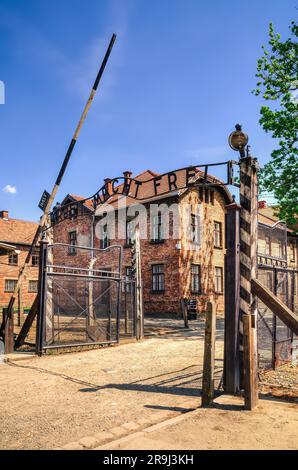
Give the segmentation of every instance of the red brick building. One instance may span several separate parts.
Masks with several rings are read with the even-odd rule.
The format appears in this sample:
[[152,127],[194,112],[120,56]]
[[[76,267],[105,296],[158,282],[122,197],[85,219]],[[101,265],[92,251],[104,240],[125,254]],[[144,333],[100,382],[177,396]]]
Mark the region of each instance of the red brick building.
[[[25,260],[35,232],[37,228],[37,223],[10,218],[8,212],[2,210],[0,213],[0,308],[7,306],[18,278],[20,268],[23,264]],[[37,290],[38,270],[38,249],[36,254],[34,254],[19,296],[21,303],[24,308],[30,308],[36,295]]]
[[[54,226],[53,234],[54,242],[59,242],[98,248],[102,248],[112,244],[121,244],[123,248],[123,274],[128,275],[131,265],[131,243],[133,236],[133,227],[137,219],[142,232],[148,232],[141,234],[141,256],[144,304],[145,313],[169,313],[180,314],[182,298],[196,299],[199,311],[204,308],[206,301],[213,299],[217,312],[223,312],[224,301],[225,214],[227,205],[233,201],[227,189],[223,186],[185,188],[185,184],[178,176],[174,189],[166,194],[152,196],[152,191],[147,194],[148,186],[140,187],[138,195],[142,200],[142,208],[137,200],[129,196],[114,195],[103,205],[94,210],[91,201],[86,201],[84,214],[72,220],[67,219]],[[147,181],[155,177],[158,193],[166,193],[164,178],[148,169],[133,179],[139,181]],[[70,193],[63,201],[62,205],[83,199]],[[73,266],[75,261],[73,254],[68,253],[69,259],[59,260],[63,263]],[[107,214],[113,213],[117,229],[111,229]],[[156,214],[152,216],[151,210],[154,203]],[[145,206],[145,213],[140,220],[140,213]],[[124,211],[127,219],[122,223],[122,215]],[[195,179],[202,177],[202,173],[198,171]],[[131,178],[131,173],[125,172],[123,176]],[[209,181],[219,181],[209,176]],[[78,256],[78,266],[81,261]],[[108,262],[105,268],[110,268]]]

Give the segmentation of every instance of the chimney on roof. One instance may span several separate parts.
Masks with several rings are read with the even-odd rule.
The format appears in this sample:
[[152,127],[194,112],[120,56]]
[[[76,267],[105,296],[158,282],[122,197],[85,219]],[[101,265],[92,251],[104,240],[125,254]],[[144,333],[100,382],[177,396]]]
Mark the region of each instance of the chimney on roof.
[[258,207],[259,209],[266,208],[266,201],[264,200],[260,201],[258,201]]
[[132,174],[132,172],[130,171],[125,171],[123,172],[124,178],[130,179],[128,178],[131,178]]
[[4,210],[0,211],[0,219],[8,219],[8,213],[9,215],[8,211]]

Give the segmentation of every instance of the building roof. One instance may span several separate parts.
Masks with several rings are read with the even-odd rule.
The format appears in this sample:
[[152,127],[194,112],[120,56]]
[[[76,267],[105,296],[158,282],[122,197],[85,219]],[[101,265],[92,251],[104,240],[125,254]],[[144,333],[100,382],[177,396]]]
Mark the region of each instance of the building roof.
[[[267,206],[263,207],[259,207],[258,210],[258,221],[261,223],[272,227],[275,224],[280,221],[278,214],[278,206]],[[289,233],[293,233],[293,230],[288,227],[287,226],[287,230]],[[286,225],[285,222],[280,222]]]
[[20,244],[31,245],[32,241],[38,226],[36,222],[22,220],[9,218],[0,218],[0,242],[16,244]]

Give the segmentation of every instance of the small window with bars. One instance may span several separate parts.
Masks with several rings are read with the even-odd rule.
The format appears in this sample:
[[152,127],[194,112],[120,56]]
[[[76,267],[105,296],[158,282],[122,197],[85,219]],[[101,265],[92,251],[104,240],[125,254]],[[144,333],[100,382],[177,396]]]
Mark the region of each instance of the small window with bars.
[[14,292],[17,282],[17,280],[11,279],[6,279],[5,282],[4,291],[7,292]]
[[201,292],[200,277],[200,265],[196,264],[192,264],[191,267],[191,292],[199,294]]
[[38,291],[38,281],[36,280],[29,280],[28,287],[28,292],[31,293],[37,293]]
[[68,253],[71,255],[75,255],[77,252],[76,246],[77,244],[77,233],[76,231],[72,231],[70,232],[69,233],[69,245]]
[[218,293],[222,293],[223,291],[223,268],[221,267],[215,267],[215,292]]
[[156,265],[152,265],[152,292],[162,292],[165,290],[164,273],[164,265],[162,264],[154,264]]
[[8,254],[8,264],[11,265],[16,265],[17,267],[18,263],[18,254],[13,252],[12,252]]

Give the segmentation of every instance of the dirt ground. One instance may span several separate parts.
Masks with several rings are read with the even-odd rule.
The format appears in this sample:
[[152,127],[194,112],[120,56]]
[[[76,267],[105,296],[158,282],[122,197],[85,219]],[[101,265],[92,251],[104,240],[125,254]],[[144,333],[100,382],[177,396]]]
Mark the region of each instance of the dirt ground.
[[[203,324],[198,324],[189,331],[182,330],[165,335],[152,336],[141,342],[76,353],[41,357],[0,364],[0,412],[1,418],[0,449],[53,449],[94,434],[144,418],[152,421],[153,414],[161,421],[167,418],[169,413],[180,413],[185,410],[185,403],[191,399],[196,408],[200,406],[204,336]],[[194,424],[204,438],[198,448],[223,448],[221,436],[230,441],[231,448],[241,448],[247,434],[255,433],[260,429],[271,436],[264,445],[268,448],[274,443],[283,442],[284,448],[297,447],[297,404],[290,404],[290,412],[279,411],[272,402],[269,408],[260,409],[252,422],[250,415],[241,409],[198,410],[198,421],[194,421],[185,431],[181,430],[177,446],[184,446],[186,437],[192,433]],[[216,386],[220,384],[222,376],[223,352],[223,318],[217,320],[216,365]],[[217,428],[217,439],[211,438]],[[282,430],[283,441],[277,441]]]
[[135,435],[123,442],[113,443],[103,446],[104,449],[117,450],[159,450],[164,449],[203,450],[280,450],[298,450],[298,406],[290,403],[283,402],[272,402],[264,399],[260,400],[259,405],[254,411],[244,411],[241,398],[223,396],[215,400],[214,408],[200,408],[192,412],[183,415],[174,423],[169,422]]

